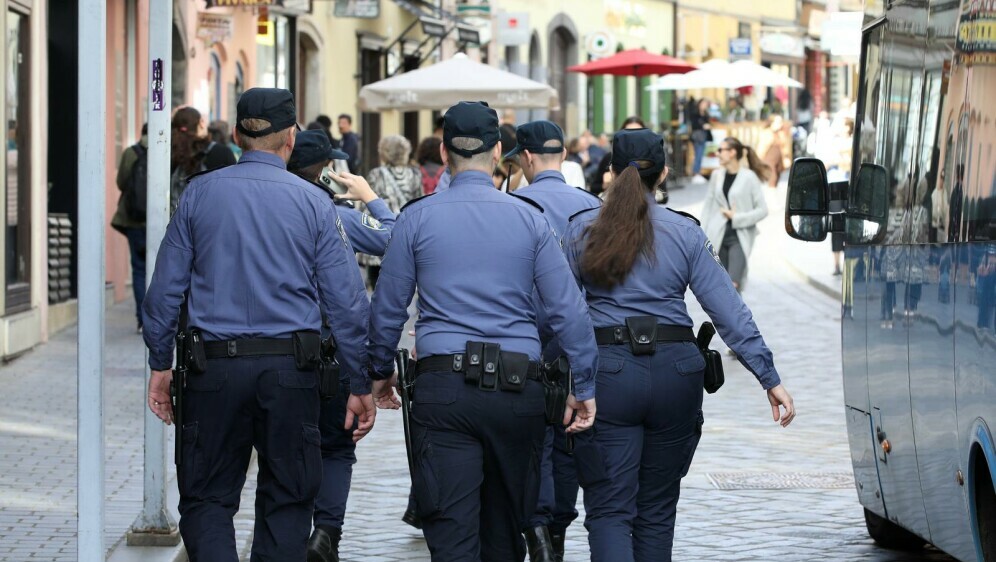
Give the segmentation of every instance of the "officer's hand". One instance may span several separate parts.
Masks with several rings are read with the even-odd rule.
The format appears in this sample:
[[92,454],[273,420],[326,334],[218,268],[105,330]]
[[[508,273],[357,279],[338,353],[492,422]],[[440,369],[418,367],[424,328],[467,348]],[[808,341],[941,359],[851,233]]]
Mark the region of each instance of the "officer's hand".
[[[594,398],[579,402],[572,393],[568,397],[563,422],[566,427],[566,433],[577,433],[582,432],[591,428],[595,420],[596,406]],[[572,423],[572,416],[574,419]]]
[[153,370],[151,374],[148,393],[148,404],[153,413],[167,425],[171,425],[173,421],[173,417],[172,406],[169,391],[170,384],[172,380],[172,370],[160,371]]
[[356,443],[369,433],[372,429],[374,425],[376,414],[376,410],[373,399],[371,394],[359,395],[352,394],[348,397],[344,428],[348,430],[354,426],[354,421],[358,421],[357,427],[353,432],[353,442]]
[[[793,420],[796,414],[793,399],[781,384],[768,390],[767,395],[772,411],[773,420],[780,423],[781,427],[787,427]],[[780,410],[780,406],[784,408],[784,414]]]
[[401,407],[400,401],[395,392],[394,389],[397,384],[397,373],[389,379],[373,381],[372,394],[374,402],[377,408],[382,409],[390,409],[395,410]]
[[342,195],[336,195],[337,198],[345,200],[358,200],[367,203],[378,198],[377,194],[371,188],[363,176],[354,175],[347,172],[342,172],[337,174],[337,178],[338,183],[347,189],[347,193]]

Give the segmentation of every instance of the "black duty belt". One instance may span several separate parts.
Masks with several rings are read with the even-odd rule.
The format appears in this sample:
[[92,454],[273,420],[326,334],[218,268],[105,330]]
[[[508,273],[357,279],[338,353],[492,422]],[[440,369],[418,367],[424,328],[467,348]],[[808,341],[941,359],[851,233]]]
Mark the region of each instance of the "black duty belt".
[[204,341],[205,354],[208,359],[253,356],[295,355],[293,340],[289,338],[276,339],[268,338],[257,338],[253,339],[243,339],[223,341]]
[[[656,331],[656,342],[690,342],[695,343],[696,339],[690,327],[659,324]],[[630,344],[630,330],[625,326],[616,326],[612,327],[598,328],[594,330],[597,345],[607,345]]]
[[[419,375],[429,372],[464,372],[466,363],[464,354],[455,354],[451,355],[436,355],[417,360],[416,374]],[[527,372],[527,378],[533,380],[541,380],[542,376],[540,363],[536,361],[530,361]],[[502,351],[502,356],[506,353]]]

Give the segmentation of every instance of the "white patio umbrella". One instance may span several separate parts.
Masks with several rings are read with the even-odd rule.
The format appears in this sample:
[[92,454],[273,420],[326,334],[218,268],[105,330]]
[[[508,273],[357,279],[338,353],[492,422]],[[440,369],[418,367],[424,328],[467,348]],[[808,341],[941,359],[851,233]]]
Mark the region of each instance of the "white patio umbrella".
[[363,111],[445,109],[461,101],[485,101],[495,108],[512,109],[541,108],[559,110],[559,98],[556,90],[549,85],[470,60],[465,54],[457,54],[452,58],[428,67],[408,72],[362,87],[359,94],[359,109]]
[[658,82],[647,87],[648,90],[683,90],[716,88],[723,89],[734,89],[747,86],[764,87],[775,87],[782,86],[796,88],[803,87],[801,83],[753,62],[747,60],[730,63],[724,60],[716,59],[702,64],[699,69],[682,75],[670,75],[662,77]]

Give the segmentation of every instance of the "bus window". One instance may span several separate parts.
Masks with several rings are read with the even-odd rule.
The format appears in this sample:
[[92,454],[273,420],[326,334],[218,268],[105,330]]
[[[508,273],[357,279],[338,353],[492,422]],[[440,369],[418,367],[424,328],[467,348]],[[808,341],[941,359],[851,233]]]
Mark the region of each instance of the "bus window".
[[872,211],[874,199],[873,189],[868,176],[860,173],[861,164],[875,162],[879,151],[878,130],[884,108],[880,102],[882,91],[883,68],[882,63],[885,26],[881,25],[865,34],[862,52],[862,81],[860,87],[857,116],[854,158],[858,165],[851,168],[859,171],[852,183],[845,229],[845,236],[847,243],[853,245],[871,243],[878,237],[884,223]]

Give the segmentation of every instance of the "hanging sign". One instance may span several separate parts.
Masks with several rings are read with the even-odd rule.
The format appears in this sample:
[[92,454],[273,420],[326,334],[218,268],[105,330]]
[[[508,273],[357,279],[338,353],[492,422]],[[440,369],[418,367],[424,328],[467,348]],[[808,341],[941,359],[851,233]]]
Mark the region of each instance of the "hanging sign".
[[279,5],[278,0],[206,0],[206,8],[221,7],[247,7],[270,6]]
[[497,16],[498,36],[498,44],[506,46],[527,45],[531,39],[531,32],[529,16],[529,12],[502,12]]
[[219,42],[223,42],[233,37],[234,25],[232,17],[228,15],[201,12],[198,14],[197,37],[204,40],[209,43]]
[[358,18],[378,18],[380,15],[380,0],[335,0],[334,13],[335,17]]

